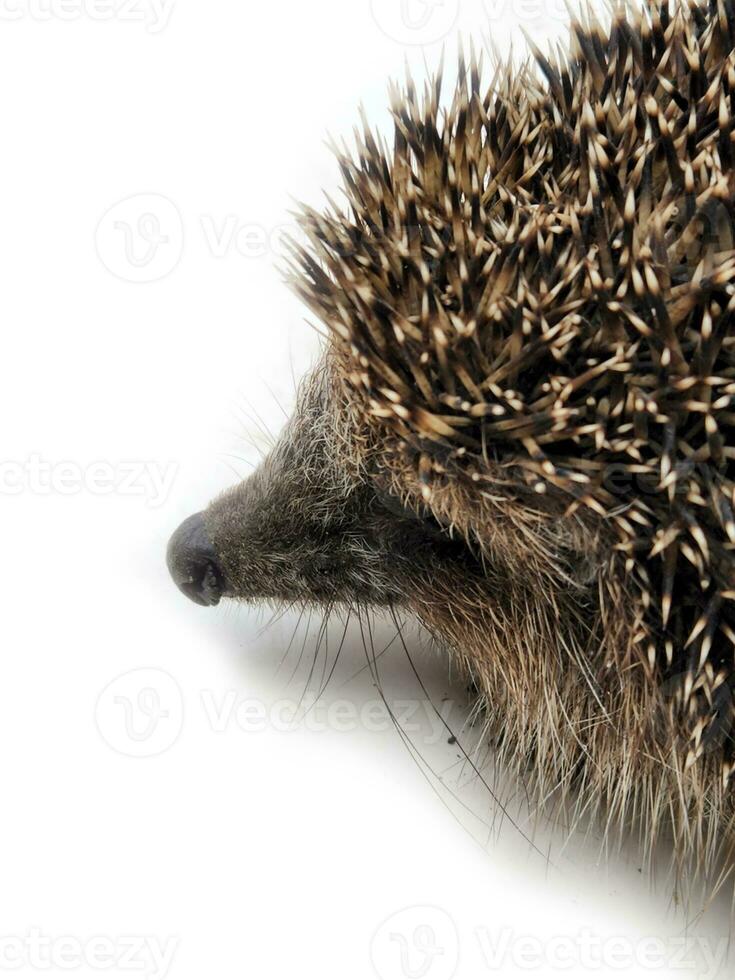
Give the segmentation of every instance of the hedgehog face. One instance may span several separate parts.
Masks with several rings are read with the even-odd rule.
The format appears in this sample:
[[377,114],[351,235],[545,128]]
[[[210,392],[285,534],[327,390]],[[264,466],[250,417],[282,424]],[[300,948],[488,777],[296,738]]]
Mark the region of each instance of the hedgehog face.
[[438,583],[465,582],[483,577],[480,564],[464,541],[444,530],[426,507],[407,507],[381,476],[350,467],[326,368],[322,368],[304,383],[296,412],[276,446],[253,475],[215,500],[204,513],[193,515],[173,534],[168,551],[169,570],[181,591],[198,604],[214,605],[223,597],[245,600],[369,606],[403,605],[416,600],[422,582],[431,582],[432,595]]

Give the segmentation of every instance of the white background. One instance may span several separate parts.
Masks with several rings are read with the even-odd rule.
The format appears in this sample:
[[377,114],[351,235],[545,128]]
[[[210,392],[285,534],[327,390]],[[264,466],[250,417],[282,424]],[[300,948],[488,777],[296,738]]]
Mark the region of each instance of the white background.
[[[651,886],[633,858],[606,858],[594,836],[586,843],[536,827],[537,852],[500,812],[431,718],[399,643],[380,659],[388,700],[415,699],[408,735],[431,769],[424,773],[384,714],[367,670],[359,630],[352,629],[322,708],[297,725],[284,724],[289,700],[317,687],[323,663],[309,682],[317,626],[290,615],[263,632],[269,616],[229,607],[198,609],[173,590],[164,567],[165,540],[180,521],[249,469],[265,442],[258,419],[275,431],[293,402],[294,381],[316,357],[318,342],[278,272],[280,231],[291,223],[292,197],[316,204],[337,186],[336,167],[324,143],[327,132],[349,138],[361,100],[370,118],[384,127],[387,79],[402,74],[406,57],[419,78],[436,65],[445,39],[450,63],[457,33],[522,50],[521,26],[539,40],[563,34],[566,13],[550,0],[446,0],[433,6],[418,0],[323,0],[319,2],[154,0],[0,0],[2,358],[0,365],[3,680],[0,686],[0,971],[12,976],[143,977],[163,980],[150,949],[167,949],[169,978],[479,979],[485,976],[711,976],[703,966],[729,934],[725,900],[695,923],[676,907],[669,886]],[[446,661],[416,637],[410,645],[436,701],[461,727],[464,692],[450,681]],[[140,481],[120,483],[131,465],[172,478],[165,494]],[[471,751],[478,733],[468,728],[459,740]],[[377,626],[379,648],[393,636],[389,626]]]

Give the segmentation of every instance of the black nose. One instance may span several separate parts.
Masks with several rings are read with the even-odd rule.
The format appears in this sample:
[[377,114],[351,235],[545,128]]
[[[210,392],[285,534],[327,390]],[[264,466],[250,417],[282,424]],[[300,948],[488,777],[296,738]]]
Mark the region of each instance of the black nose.
[[174,582],[187,597],[196,603],[205,606],[212,606],[218,603],[225,590],[225,580],[212,544],[205,527],[203,513],[193,515],[183,522],[170,539],[167,551],[167,564]]

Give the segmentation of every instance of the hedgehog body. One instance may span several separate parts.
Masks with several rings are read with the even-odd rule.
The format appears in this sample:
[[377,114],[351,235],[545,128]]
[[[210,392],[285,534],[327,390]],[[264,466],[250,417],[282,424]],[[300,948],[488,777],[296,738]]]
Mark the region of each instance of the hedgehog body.
[[[735,172],[735,9],[725,0],[706,6],[676,2],[615,10],[605,31],[592,17],[573,26],[570,51],[551,58],[534,49],[535,66],[497,68],[488,86],[476,56],[460,63],[458,84],[447,109],[441,105],[441,78],[391,91],[394,137],[390,147],[366,126],[357,136],[357,154],[338,150],[347,206],[302,212],[309,245],[293,247],[294,286],[330,335],[324,363],[305,388],[294,421],[259,473],[209,506],[201,532],[216,557],[217,592],[241,598],[407,607],[449,648],[481,692],[488,732],[499,737],[502,759],[543,798],[573,799],[578,816],[598,816],[607,828],[638,825],[648,850],[664,830],[672,834],[678,868],[711,877],[717,867],[732,865],[735,684]],[[181,585],[180,536],[171,551],[174,575]]]

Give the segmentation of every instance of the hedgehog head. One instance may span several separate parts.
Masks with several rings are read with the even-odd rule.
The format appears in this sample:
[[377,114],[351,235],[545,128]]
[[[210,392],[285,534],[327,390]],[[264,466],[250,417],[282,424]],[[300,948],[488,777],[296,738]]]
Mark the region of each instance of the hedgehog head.
[[427,506],[411,508],[394,492],[388,474],[367,473],[367,462],[349,442],[351,431],[343,429],[344,392],[338,370],[329,358],[303,383],[295,413],[271,453],[248,479],[226,492],[204,512],[186,520],[169,544],[169,566],[182,591],[201,604],[215,604],[223,595],[243,600],[350,607],[405,606],[416,592],[454,584],[456,588],[481,576],[480,560],[441,527]]
[[330,335],[322,366],[304,389],[294,421],[260,472],[210,506],[196,532],[217,557],[212,595],[407,606],[454,651],[483,693],[490,726],[504,731],[518,771],[531,765],[541,794],[560,787],[579,791],[583,809],[606,807],[609,819],[644,815],[649,828],[667,819],[682,846],[712,856],[721,830],[734,754],[732,740],[735,625],[734,565],[735,234],[732,119],[735,115],[735,56],[732,8],[723,0],[711,6],[650,4],[642,11],[616,10],[609,31],[592,22],[574,24],[569,54],[549,58],[534,49],[535,67],[497,67],[488,86],[477,58],[460,59],[459,80],[448,106],[441,105],[441,73],[419,92],[412,82],[392,90],[393,135],[390,146],[364,124],[354,153],[338,149],[346,205],[301,212],[308,245],[293,245],[294,287]]

